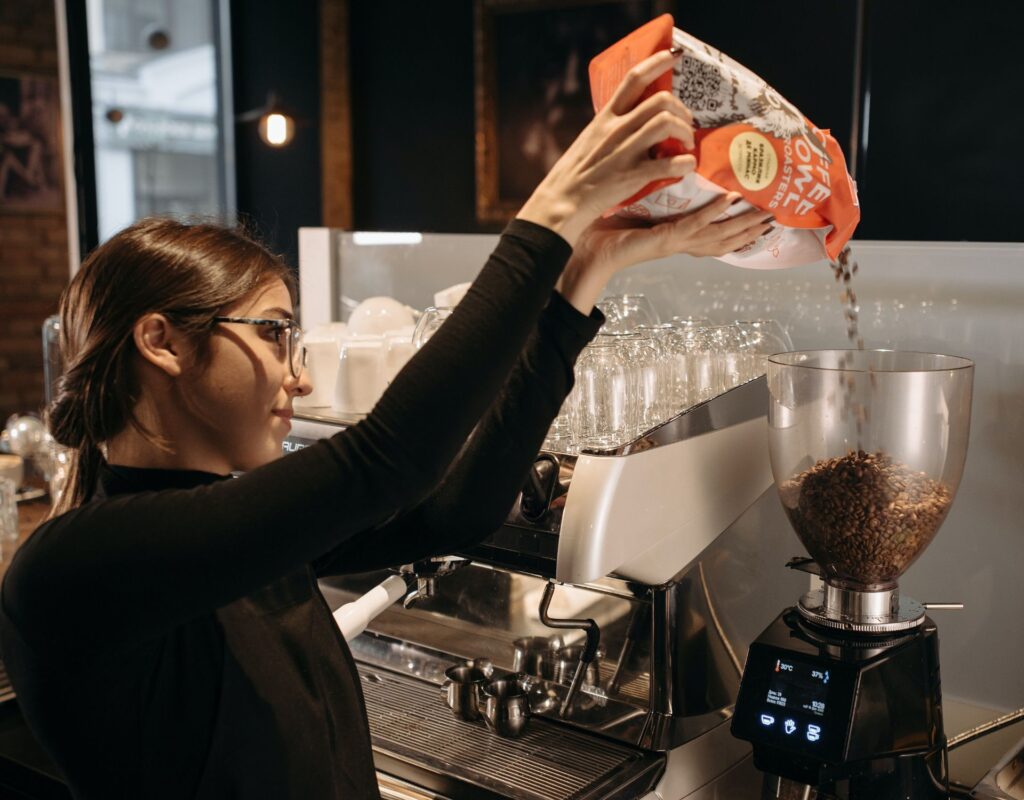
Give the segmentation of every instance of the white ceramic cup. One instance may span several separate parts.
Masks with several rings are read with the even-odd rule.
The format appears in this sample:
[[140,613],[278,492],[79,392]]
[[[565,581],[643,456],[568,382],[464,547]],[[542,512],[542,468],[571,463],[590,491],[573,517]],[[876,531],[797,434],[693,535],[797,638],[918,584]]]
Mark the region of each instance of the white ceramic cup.
[[452,308],[460,302],[466,293],[471,284],[470,282],[464,282],[449,287],[434,294],[434,306]]
[[342,343],[340,347],[332,408],[337,411],[350,414],[368,414],[384,390],[384,372],[382,368],[383,346],[383,338],[375,337],[363,339],[354,338]]
[[412,344],[413,328],[406,328],[391,332],[384,336],[384,350],[382,358],[382,378],[385,386],[390,385],[394,378],[416,351]]
[[306,370],[308,379],[312,385],[312,392],[308,395],[295,398],[295,406],[301,408],[327,407],[332,405],[339,362],[340,348],[339,340],[332,338],[324,338],[313,340],[306,340],[304,344],[307,352]]

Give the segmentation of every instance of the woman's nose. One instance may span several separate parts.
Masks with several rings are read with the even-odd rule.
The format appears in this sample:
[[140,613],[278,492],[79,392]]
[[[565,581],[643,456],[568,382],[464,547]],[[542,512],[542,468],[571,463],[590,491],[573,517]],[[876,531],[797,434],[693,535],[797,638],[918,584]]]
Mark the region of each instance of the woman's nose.
[[304,366],[297,379],[289,373],[286,383],[287,391],[293,396],[305,396],[310,394],[313,390],[313,386],[309,378],[309,372]]

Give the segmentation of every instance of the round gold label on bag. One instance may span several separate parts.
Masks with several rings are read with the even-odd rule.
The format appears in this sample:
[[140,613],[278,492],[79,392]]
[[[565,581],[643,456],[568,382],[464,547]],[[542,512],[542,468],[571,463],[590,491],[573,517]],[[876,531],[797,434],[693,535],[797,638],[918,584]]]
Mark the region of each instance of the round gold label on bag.
[[729,149],[731,166],[737,179],[744,189],[752,191],[762,190],[774,181],[778,168],[778,157],[769,139],[760,133],[747,131],[734,136]]

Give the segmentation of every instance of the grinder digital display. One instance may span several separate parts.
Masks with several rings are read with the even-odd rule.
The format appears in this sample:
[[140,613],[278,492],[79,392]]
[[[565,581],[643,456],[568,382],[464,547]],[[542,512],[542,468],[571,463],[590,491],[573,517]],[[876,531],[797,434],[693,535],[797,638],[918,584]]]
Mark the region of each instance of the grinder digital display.
[[820,718],[824,716],[826,711],[830,669],[817,664],[809,664],[793,658],[777,658],[770,678],[766,700],[767,703],[802,715]]
[[755,641],[750,650],[733,723],[733,731],[742,738],[825,761],[838,761],[842,756],[855,679],[853,674],[840,662],[812,655],[799,649],[770,646]]
[[776,744],[794,749],[819,750],[828,725],[826,718],[831,670],[827,665],[803,660],[780,652],[775,658],[766,660],[770,671],[762,684],[765,688],[756,721],[764,737],[775,740]]

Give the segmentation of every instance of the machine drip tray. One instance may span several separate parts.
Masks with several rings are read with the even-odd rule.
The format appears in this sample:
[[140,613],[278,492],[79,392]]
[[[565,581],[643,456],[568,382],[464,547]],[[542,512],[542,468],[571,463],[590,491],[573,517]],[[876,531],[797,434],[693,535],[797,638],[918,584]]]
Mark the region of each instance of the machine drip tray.
[[625,786],[635,786],[639,797],[652,787],[664,769],[664,757],[583,734],[539,717],[532,718],[525,733],[515,740],[495,736],[482,722],[473,723],[457,720],[447,708],[436,685],[359,664],[375,757],[385,756],[377,767],[386,771],[393,760],[416,769],[414,774],[398,775],[405,779],[421,780],[424,773],[440,778],[440,787],[454,779],[471,789],[464,796],[473,796],[472,786],[479,790],[479,796],[515,798],[519,800],[591,800],[619,795]]

